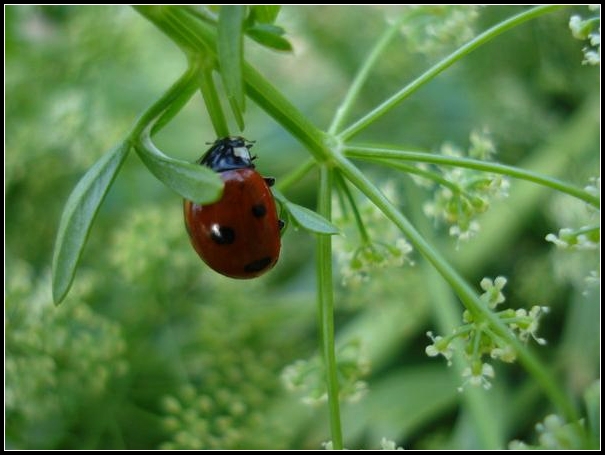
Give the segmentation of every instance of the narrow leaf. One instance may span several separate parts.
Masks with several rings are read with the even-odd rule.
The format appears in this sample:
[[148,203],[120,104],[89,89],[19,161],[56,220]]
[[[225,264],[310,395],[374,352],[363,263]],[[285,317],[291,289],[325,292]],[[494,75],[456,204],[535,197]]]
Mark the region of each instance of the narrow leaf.
[[218,59],[220,67],[221,75],[226,92],[235,117],[240,128],[243,129],[243,113],[245,110],[245,103],[243,77],[242,69],[243,55],[243,26],[245,15],[245,6],[239,5],[229,5],[220,7],[218,26],[218,41],[217,45],[218,53]]
[[196,90],[196,85],[190,84],[183,90],[178,93],[178,96],[154,123],[151,132],[152,136],[161,130],[174,116],[178,114],[191,98]]
[[229,132],[227,124],[213,78],[212,72],[209,68],[208,70],[204,70],[200,73],[199,84],[206,108],[209,115],[217,137],[225,137],[229,135]]
[[140,158],[150,171],[162,182],[186,199],[202,204],[216,201],[222,195],[223,183],[217,174],[207,167],[179,160],[166,156],[157,149],[149,137],[145,136],[135,148]]
[[313,211],[289,201],[278,191],[274,189],[272,191],[275,197],[286,209],[294,221],[304,229],[314,233],[334,235],[340,232],[338,228],[325,218]]
[[292,44],[285,38],[283,37],[284,31],[281,27],[265,24],[257,24],[247,29],[246,34],[251,38],[260,44],[273,49],[281,51],[292,51]]
[[304,207],[290,202],[288,202],[285,207],[291,215],[301,227],[315,233],[335,235],[333,234],[339,234],[339,229],[326,219],[315,212]]
[[272,24],[276,19],[281,7],[280,5],[255,5],[251,7],[251,19],[255,22],[270,24]]
[[65,297],[71,286],[78,263],[97,212],[105,196],[127,155],[131,145],[127,142],[123,142],[101,157],[88,171],[77,184],[66,203],[60,222],[55,245],[52,264],[52,290],[54,303],[58,305]]
[[228,97],[228,100],[239,129],[242,131],[244,130],[245,126],[243,115],[243,113],[239,106],[233,97]]
[[281,27],[273,24],[264,24],[260,23],[262,24],[255,24],[247,28],[246,27],[246,31],[251,30],[259,30],[268,33],[276,35],[281,36],[285,34],[285,30]]

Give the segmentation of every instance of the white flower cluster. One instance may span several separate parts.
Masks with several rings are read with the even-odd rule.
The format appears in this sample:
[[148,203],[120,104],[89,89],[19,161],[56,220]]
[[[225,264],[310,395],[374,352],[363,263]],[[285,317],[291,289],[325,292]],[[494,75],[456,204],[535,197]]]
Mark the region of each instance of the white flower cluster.
[[[327,393],[324,367],[320,357],[316,356],[307,360],[298,360],[284,369],[281,375],[282,382],[287,391],[298,393],[301,397],[301,401],[306,405],[317,406],[327,401]],[[370,368],[367,356],[360,342],[354,340],[345,344],[337,349],[337,366],[339,382],[340,399],[352,403],[357,402],[367,393],[367,383],[360,378],[369,375]]]
[[[435,191],[433,199],[425,204],[423,208],[426,215],[436,220],[441,221],[449,225],[449,234],[459,240],[468,240],[479,232],[480,226],[476,219],[478,215],[484,212],[489,208],[490,200],[494,198],[503,198],[508,196],[509,181],[501,175],[483,172],[468,168],[436,166],[444,181],[439,183]],[[467,156],[474,159],[490,160],[495,153],[495,147],[486,131],[473,131],[470,136],[470,147],[466,153],[453,144],[446,143],[441,148],[441,154],[446,156],[457,157]]]
[[[341,228],[343,235],[334,237],[334,249],[339,266],[343,286],[356,287],[367,281],[374,270],[378,269],[402,267],[406,263],[414,264],[410,256],[413,249],[410,243],[401,236],[401,232],[391,223],[386,221],[384,215],[372,204],[368,200],[356,202],[356,209],[363,224],[361,228],[356,225],[352,216],[345,217],[344,212],[338,213],[339,204],[335,203],[334,223]],[[387,182],[381,189],[388,199],[395,203],[397,199],[395,187],[391,182]],[[360,229],[364,230],[364,234],[360,233]]]
[[474,25],[479,15],[478,7],[466,5],[424,5],[410,7],[409,17],[414,19],[405,21],[400,30],[413,50],[429,56],[436,56],[442,54],[471,40],[475,35]]
[[[463,315],[463,325],[459,327],[449,336],[435,336],[431,331],[427,332],[427,336],[431,339],[432,343],[426,347],[425,352],[430,357],[442,356],[446,359],[448,366],[451,366],[455,348],[454,341],[459,339],[464,345],[464,356],[469,365],[462,370],[464,381],[458,390],[462,391],[466,385],[479,386],[485,389],[491,388],[491,380],[496,376],[493,366],[483,360],[484,356],[488,355],[492,358],[508,363],[513,362],[516,358],[516,353],[513,347],[490,329],[489,322],[480,314],[473,314],[467,310]],[[494,313],[521,341],[527,342],[531,336],[540,345],[546,344],[546,340],[537,336],[541,316],[549,311],[547,307],[535,305],[528,311],[524,309],[507,309]],[[507,282],[505,277],[499,276],[494,279],[484,278],[480,281],[480,286],[485,292],[479,297],[489,309],[493,311],[506,300],[502,291]]]
[[598,14],[594,17],[584,19],[578,15],[574,15],[570,18],[569,25],[573,37],[579,40],[587,41],[588,45],[583,48],[584,57],[583,64],[592,65],[600,65],[600,5],[591,5],[589,8],[594,11],[598,11]]

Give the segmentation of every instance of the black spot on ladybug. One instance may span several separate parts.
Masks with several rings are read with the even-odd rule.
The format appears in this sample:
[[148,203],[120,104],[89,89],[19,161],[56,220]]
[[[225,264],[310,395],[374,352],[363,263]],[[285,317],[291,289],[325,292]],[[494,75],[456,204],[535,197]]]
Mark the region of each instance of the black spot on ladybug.
[[267,210],[264,204],[260,203],[253,206],[251,210],[254,217],[259,218],[264,217],[267,212]]
[[275,178],[271,177],[264,177],[264,180],[269,187],[273,186],[275,183]]
[[212,224],[210,236],[212,240],[216,243],[220,245],[225,245],[232,244],[235,239],[235,233],[233,229],[229,227],[224,226],[220,226],[217,224]]
[[281,219],[278,219],[278,227],[280,231],[285,227],[285,221]]
[[252,273],[258,272],[264,269],[268,266],[269,266],[272,261],[271,257],[264,257],[264,258],[254,261],[244,266],[244,268],[245,272]]

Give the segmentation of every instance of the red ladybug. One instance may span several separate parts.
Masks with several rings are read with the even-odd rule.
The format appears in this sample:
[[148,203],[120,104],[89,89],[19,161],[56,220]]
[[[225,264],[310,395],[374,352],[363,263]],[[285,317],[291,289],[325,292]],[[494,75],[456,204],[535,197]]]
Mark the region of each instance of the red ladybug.
[[188,200],[184,200],[184,211],[185,223],[192,245],[205,263],[219,273],[229,277],[241,279],[250,279],[264,274],[276,264],[280,251],[280,231],[284,223],[278,217],[275,202],[269,188],[274,182],[274,178],[264,178],[254,170],[255,166],[252,161],[256,158],[249,153],[252,143],[241,137],[225,137],[217,140],[197,162],[219,173],[225,184],[222,198],[216,203],[205,205],[196,204]]

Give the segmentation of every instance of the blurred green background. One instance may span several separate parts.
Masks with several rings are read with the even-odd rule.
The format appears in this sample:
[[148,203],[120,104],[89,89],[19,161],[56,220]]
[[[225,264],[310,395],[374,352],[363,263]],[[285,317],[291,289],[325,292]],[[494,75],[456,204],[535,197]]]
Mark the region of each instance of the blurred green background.
[[[54,239],[64,202],[80,177],[108,149],[122,139],[137,118],[183,71],[187,63],[177,47],[129,7],[9,6],[5,8],[5,385],[6,447],[23,449],[282,448],[319,448],[329,437],[325,406],[308,407],[282,387],[279,377],[283,367],[316,354],[317,346],[313,235],[290,228],[284,236],[282,257],[273,272],[257,280],[240,282],[218,276],[204,265],[191,248],[183,225],[180,198],[152,177],[132,152],[99,212],[69,296],[57,309],[51,304],[50,267]],[[447,140],[467,147],[470,130],[488,127],[499,150],[497,160],[542,172],[584,186],[599,170],[599,68],[582,66],[582,43],[572,38],[567,26],[572,9],[540,18],[505,34],[456,64],[358,137],[362,140],[436,149]],[[591,217],[584,205],[548,190],[513,181],[510,199],[495,203],[481,221],[482,231],[476,240],[458,247],[443,228],[414,215],[429,196],[398,174],[371,167],[368,172],[377,183],[389,178],[401,182],[401,205],[475,287],[483,276],[507,275],[506,299],[512,307],[551,306],[539,333],[550,341],[539,353],[575,399],[599,374],[599,291],[583,279],[598,268],[598,253],[557,251],[543,237],[564,227],[579,227]],[[443,285],[416,256],[416,266],[376,273],[361,289],[336,288],[338,340],[361,340],[371,369],[367,394],[360,402],[343,406],[345,442],[347,448],[376,448],[384,436],[407,448],[478,448],[483,443],[458,387],[462,380],[441,361],[425,357],[426,330],[436,330],[440,304],[429,290]],[[290,55],[272,52],[246,41],[246,58],[315,123],[325,129],[361,62],[398,7],[284,7],[278,19],[295,49]],[[503,448],[512,438],[532,439],[533,425],[553,409],[519,365],[498,366],[494,389],[478,394],[490,407],[497,437]],[[368,81],[353,115],[360,116],[453,49],[450,42],[435,44],[415,30],[393,42]],[[250,102],[244,135],[256,143],[259,171],[279,179],[308,156],[298,143]],[[215,138],[199,93],[157,139],[166,154],[190,161],[197,159]],[[473,26],[478,32],[522,9],[516,7],[482,7]],[[286,193],[294,202],[314,208],[316,181],[312,173]]]

